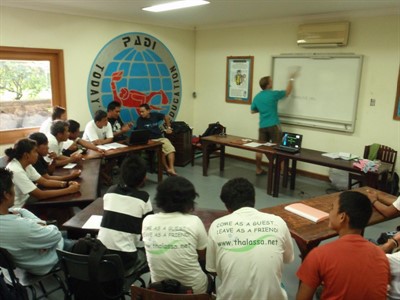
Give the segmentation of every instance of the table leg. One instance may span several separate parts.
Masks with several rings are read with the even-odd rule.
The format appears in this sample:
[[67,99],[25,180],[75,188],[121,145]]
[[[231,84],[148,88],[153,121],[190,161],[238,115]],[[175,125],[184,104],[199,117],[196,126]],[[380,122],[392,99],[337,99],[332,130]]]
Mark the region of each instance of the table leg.
[[273,185],[274,186],[273,191],[273,197],[278,197],[279,195],[280,176],[281,166],[280,168],[281,162],[282,159],[281,159],[280,155],[276,155],[276,159],[274,176]]
[[158,168],[158,182],[160,183],[162,181],[163,177],[163,173],[162,156],[162,145],[161,145],[157,148],[157,152]]
[[266,154],[266,155],[268,159],[268,169],[267,188],[267,193],[268,195],[272,195],[273,193],[273,187],[274,169],[275,155],[270,155]]
[[289,159],[287,158],[283,160],[284,167],[283,170],[282,186],[285,188],[287,187],[288,181],[289,162]]
[[313,248],[317,247],[320,243],[320,241],[315,241],[307,243],[302,239],[297,237],[292,237],[294,238],[299,249],[301,254],[300,255],[300,256],[302,260],[303,261],[307,255]]
[[296,160],[292,160],[291,174],[290,179],[290,189],[293,190],[295,189],[295,184],[297,168],[297,162]]
[[203,176],[208,176],[208,170],[209,154],[207,150],[207,149],[210,144],[211,143],[205,142],[207,141],[202,141],[202,158],[203,172]]
[[225,147],[224,145],[220,145],[220,171],[223,171],[224,170],[225,160]]
[[383,175],[385,174],[380,174],[373,172],[367,172],[365,175],[366,181],[366,185],[373,188],[378,189],[378,183],[379,175]]

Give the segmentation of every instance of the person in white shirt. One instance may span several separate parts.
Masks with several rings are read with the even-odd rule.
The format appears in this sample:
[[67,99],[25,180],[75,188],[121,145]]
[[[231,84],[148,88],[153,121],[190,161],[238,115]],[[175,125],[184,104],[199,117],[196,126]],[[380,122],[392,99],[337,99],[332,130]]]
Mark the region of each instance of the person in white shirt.
[[111,125],[108,121],[106,111],[99,110],[95,112],[94,120],[88,122],[84,130],[83,139],[91,142],[95,145],[100,145],[110,143],[113,141],[113,134]]
[[161,281],[167,279],[174,279],[179,281],[183,285],[192,287],[195,294],[200,293],[210,292],[212,284],[212,280],[203,271],[198,260],[204,260],[207,242],[207,234],[204,226],[199,217],[189,214],[194,208],[195,200],[197,194],[192,183],[183,177],[176,176],[167,178],[157,188],[157,193],[155,197],[156,203],[162,212],[148,216],[143,220],[142,233],[148,263],[150,270],[152,282]]
[[47,135],[48,134],[50,133],[50,129],[53,122],[53,121],[57,120],[61,120],[66,121],[67,119],[67,113],[65,108],[58,106],[54,106],[53,109],[52,115],[48,119],[43,122],[39,130],[39,132],[41,132]]
[[63,146],[64,141],[68,140],[69,136],[69,125],[67,121],[57,120],[59,121],[54,121],[50,129],[50,134],[47,135],[49,149],[49,153],[56,153],[56,159],[55,157],[57,167],[66,165],[69,163],[79,162],[82,158],[82,155],[79,153],[74,153],[69,157],[62,154]]
[[206,258],[206,270],[220,277],[221,283],[216,290],[218,299],[239,299],[254,300],[265,299],[284,300],[288,298],[282,283],[283,264],[294,261],[293,244],[289,229],[283,219],[278,216],[261,212],[254,208],[255,202],[255,191],[253,186],[246,178],[235,178],[228,181],[222,188],[220,196],[230,214],[215,220],[211,225],[209,231]]
[[[8,156],[9,162],[6,167],[9,170],[13,172],[13,180],[15,187],[15,207],[23,207],[28,202],[34,202],[36,201],[78,192],[80,188],[80,184],[74,181],[69,181],[49,180],[43,177],[33,168],[32,164],[36,162],[38,158],[37,146],[35,141],[28,139],[21,139],[15,144],[13,148],[9,148],[5,150],[5,154]],[[45,190],[40,189],[36,184],[48,188]]]

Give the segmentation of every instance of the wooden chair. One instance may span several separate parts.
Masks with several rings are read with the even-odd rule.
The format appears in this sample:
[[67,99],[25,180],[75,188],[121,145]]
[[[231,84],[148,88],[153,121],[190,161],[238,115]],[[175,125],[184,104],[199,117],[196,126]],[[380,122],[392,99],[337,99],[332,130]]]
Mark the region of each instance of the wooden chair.
[[131,288],[131,300],[209,300],[213,299],[210,295],[205,293],[201,294],[175,294],[158,292],[153,290],[148,289],[139,287],[132,285]]
[[[3,276],[6,283],[11,286],[17,291],[20,290],[19,297],[23,299],[26,297],[28,300],[28,296],[26,292],[26,288],[30,289],[32,295],[31,299],[38,299],[47,298],[51,294],[59,289],[63,290],[65,296],[67,294],[67,290],[62,280],[58,274],[60,271],[60,269],[56,269],[44,275],[34,275],[20,268],[16,267],[14,260],[11,254],[4,248],[0,248],[0,267],[6,270],[9,276]],[[57,286],[48,291],[45,288],[43,281],[49,277],[53,277],[58,282]],[[42,292],[42,295],[38,297],[35,285],[39,286]]]
[[[383,174],[381,179],[379,181],[379,185],[382,189],[386,184],[388,176],[393,176],[395,168],[397,156],[397,151],[387,146],[381,145],[377,152],[376,159],[382,162],[390,164],[391,166],[388,172]],[[366,183],[366,178],[364,174],[353,173],[349,173],[348,182],[348,189],[351,189],[354,185],[358,184],[363,187]],[[370,155],[371,145],[366,145],[364,151],[363,158],[368,159],[369,155]]]

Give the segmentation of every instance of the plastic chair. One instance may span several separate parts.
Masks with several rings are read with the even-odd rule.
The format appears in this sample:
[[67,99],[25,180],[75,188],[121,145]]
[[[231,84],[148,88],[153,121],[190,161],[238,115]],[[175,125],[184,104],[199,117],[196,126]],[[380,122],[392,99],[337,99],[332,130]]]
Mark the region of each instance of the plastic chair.
[[[385,187],[388,176],[393,176],[395,168],[397,157],[397,151],[387,146],[381,145],[377,152],[376,159],[382,162],[390,164],[391,166],[388,172],[383,174],[380,180],[380,187]],[[353,173],[349,173],[348,182],[348,189],[351,189],[354,185],[359,184],[359,186],[364,186],[366,183],[366,178],[364,174]],[[370,153],[371,145],[366,145],[364,151],[363,158],[368,159]]]
[[206,293],[200,294],[175,294],[158,292],[153,290],[148,289],[139,287],[132,285],[131,288],[131,300],[207,300],[214,299],[208,294],[204,294]]
[[[126,279],[125,281],[124,271],[121,259],[117,254],[107,254],[102,257],[96,271],[97,282],[93,282],[90,278],[89,271],[89,256],[87,255],[76,254],[61,250],[57,250],[61,267],[64,272],[67,282],[69,288],[68,299],[72,299],[72,295],[77,296],[77,286],[83,282],[87,284],[84,285],[85,292],[89,293],[97,299],[124,299],[124,294],[127,289],[125,287]],[[92,293],[98,293],[95,295]]]
[[[14,260],[11,254],[4,248],[0,248],[0,267],[4,269],[8,272],[8,277],[5,273],[3,277],[6,283],[11,286],[16,290],[20,290],[21,286],[25,289],[21,293],[27,296],[26,289],[29,288],[32,295],[32,299],[38,299],[47,298],[51,294],[56,291],[61,289],[66,296],[68,293],[63,281],[57,273],[61,270],[60,269],[56,269],[44,275],[34,275],[20,268],[16,267]],[[49,291],[46,290],[42,281],[50,277],[52,277],[56,279],[59,285]],[[42,292],[42,295],[38,297],[35,285],[39,285]]]
[[[130,285],[136,281],[140,282],[142,287],[146,286],[145,282],[140,276],[146,273],[150,272],[146,260],[145,252],[138,249],[138,258],[134,266],[125,271],[121,259],[118,254],[105,254],[100,261],[97,272],[98,281],[101,285],[105,282],[108,286],[112,286],[112,291],[105,291],[99,287],[99,292],[104,299],[124,299],[124,294],[128,294]],[[74,280],[84,281],[94,283],[90,280],[89,269],[89,256],[69,252],[61,250],[57,250],[61,267],[65,274],[69,288],[68,298],[71,299],[71,297],[74,293]]]

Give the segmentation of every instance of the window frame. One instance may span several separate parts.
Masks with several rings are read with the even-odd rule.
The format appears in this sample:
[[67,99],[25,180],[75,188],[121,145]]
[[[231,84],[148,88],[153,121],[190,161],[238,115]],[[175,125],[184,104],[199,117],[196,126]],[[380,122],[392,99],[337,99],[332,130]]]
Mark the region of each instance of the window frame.
[[[20,47],[14,47],[0,46],[0,59],[19,60],[36,60],[41,61],[45,60],[50,62],[50,72],[52,96],[52,107],[57,105],[66,108],[66,93],[65,86],[64,63],[64,59],[63,50],[59,49],[30,48]],[[27,137],[31,132],[37,132],[39,127],[32,127],[28,128],[18,128],[10,130],[4,130],[0,131],[0,145],[16,143],[14,142],[19,139]]]

